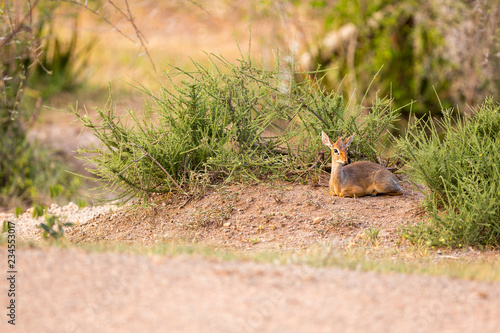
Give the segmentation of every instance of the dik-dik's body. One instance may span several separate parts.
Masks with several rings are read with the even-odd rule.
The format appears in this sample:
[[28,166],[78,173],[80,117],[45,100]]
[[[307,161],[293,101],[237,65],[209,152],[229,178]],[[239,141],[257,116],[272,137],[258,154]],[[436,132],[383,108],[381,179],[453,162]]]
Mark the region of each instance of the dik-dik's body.
[[347,150],[352,141],[354,135],[344,141],[339,137],[335,143],[330,139],[326,133],[322,132],[322,142],[332,150],[332,169],[329,184],[330,190],[332,194],[337,196],[358,197],[369,195],[375,196],[377,194],[399,195],[403,193],[401,188],[395,175],[382,166],[368,161],[360,161],[344,166],[347,162]]

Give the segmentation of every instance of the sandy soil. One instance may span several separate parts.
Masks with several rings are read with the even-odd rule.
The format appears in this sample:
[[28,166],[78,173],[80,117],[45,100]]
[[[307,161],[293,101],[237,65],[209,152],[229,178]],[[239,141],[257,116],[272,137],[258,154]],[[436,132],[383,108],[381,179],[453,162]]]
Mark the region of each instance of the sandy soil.
[[251,185],[230,185],[209,189],[202,194],[194,197],[159,198],[156,206],[148,210],[124,210],[106,215],[100,215],[84,224],[77,225],[69,231],[69,239],[74,242],[94,242],[107,241],[145,245],[150,245],[157,242],[173,240],[241,250],[280,250],[305,248],[321,242],[338,241],[345,245],[350,242],[360,240],[371,230],[378,230],[380,245],[392,246],[402,240],[398,232],[400,226],[415,221],[422,213],[417,204],[423,195],[413,189],[409,184],[404,184],[405,195],[394,197],[387,196],[365,197],[356,199],[333,197],[329,196],[327,175],[317,184],[305,185],[289,183]]
[[[18,316],[16,328],[7,327],[5,317],[1,320],[0,331],[7,332],[264,332],[497,332],[500,324],[500,284],[467,281],[447,278],[351,271],[334,268],[314,268],[294,265],[282,266],[249,262],[223,262],[192,257],[154,257],[109,253],[89,253],[83,250],[50,248],[46,249],[25,249],[19,251],[18,278]],[[1,304],[6,304],[5,291],[0,294]],[[0,249],[0,257],[6,258],[6,249]],[[5,271],[5,260],[1,260],[2,271]]]

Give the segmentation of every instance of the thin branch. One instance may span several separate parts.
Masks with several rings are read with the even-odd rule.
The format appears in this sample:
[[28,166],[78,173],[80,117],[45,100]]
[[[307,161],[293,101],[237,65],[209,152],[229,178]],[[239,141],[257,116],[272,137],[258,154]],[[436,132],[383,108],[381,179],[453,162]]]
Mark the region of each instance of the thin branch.
[[31,21],[32,13],[33,9],[35,8],[40,0],[35,0],[31,5],[29,10],[22,19],[19,23],[12,31],[12,32],[5,37],[0,44],[0,48],[6,45],[11,42],[12,39],[22,30],[24,26],[24,22],[29,18]]
[[158,165],[169,178],[173,183],[182,193],[187,195],[187,194],[178,184],[172,177],[157,160],[148,153],[148,152],[138,145],[134,143],[131,144],[143,151],[144,154],[146,155]]
[[205,9],[202,5],[195,1],[191,0],[186,0],[195,6],[199,7],[202,10],[209,15],[212,15],[209,11]]
[[[112,1],[108,0],[107,4],[108,3],[114,7],[120,15],[122,15],[132,26],[140,43],[142,48],[144,48],[146,54],[155,72],[156,72],[156,67],[154,63],[150,54],[149,50],[146,45],[147,41],[143,34],[136,25],[133,17],[129,7],[128,0],[124,0],[127,8],[127,13],[120,8]],[[81,3],[76,0],[50,0],[56,2],[65,2],[79,6],[84,8],[93,14],[97,16],[114,29],[120,34],[132,42],[136,43],[131,37],[127,35],[122,31],[108,19],[97,10],[88,7],[86,3]]]
[[300,174],[304,174],[315,169],[323,160],[324,162],[324,156],[325,152],[324,151],[320,151],[318,154],[318,157],[316,161],[308,168],[304,170],[298,170],[292,171],[289,173]]
[[84,4],[81,3],[75,0],[52,0],[50,1],[59,2],[64,2],[71,3],[78,6],[82,7],[89,11],[93,14],[97,16],[104,21],[119,33],[123,36],[128,39],[132,42],[134,42],[134,40],[123,32],[115,25],[109,20],[105,17],[99,13],[100,12],[92,9],[93,8],[88,7],[86,3]]
[[86,3],[84,4],[79,2],[75,0],[50,0],[53,2],[65,2],[79,6],[87,10],[101,19],[106,23],[112,27],[119,33],[124,37],[128,39],[132,42],[134,42],[134,40],[123,32],[110,21],[105,17],[98,12],[100,11],[97,11],[89,7],[88,7]]
[[156,68],[150,54],[148,49],[145,44],[147,43],[147,41],[145,37],[136,25],[128,3],[128,0],[124,0],[125,4],[126,4],[127,10],[128,15],[125,13],[117,6],[110,0],[107,1],[114,7],[125,17],[126,17],[134,29],[136,33],[136,35],[145,51],[145,52],[149,59],[151,64],[152,64],[154,70],[156,73]]
[[[145,154],[144,155],[139,158],[140,159],[135,159],[131,162],[134,162],[128,166],[117,174],[115,175],[118,176],[119,176],[131,167],[148,155]],[[135,157],[135,149],[134,151],[134,159]]]
[[[141,189],[145,189],[144,185],[142,181],[138,166],[137,167],[137,163],[134,163],[137,174],[138,179],[141,185]],[[133,149],[134,159],[136,159],[136,153],[135,148]],[[145,156],[147,155],[145,153],[141,158],[141,159]]]

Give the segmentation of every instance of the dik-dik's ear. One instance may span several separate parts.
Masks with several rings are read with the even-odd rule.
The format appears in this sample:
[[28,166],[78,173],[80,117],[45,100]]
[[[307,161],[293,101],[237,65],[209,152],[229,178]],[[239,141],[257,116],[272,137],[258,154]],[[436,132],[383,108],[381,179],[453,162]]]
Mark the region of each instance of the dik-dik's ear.
[[334,147],[333,146],[333,143],[326,133],[322,131],[321,134],[322,138],[322,142],[327,146],[330,148]]
[[346,147],[349,147],[352,142],[353,139],[355,134],[353,134],[353,135],[346,139],[345,142]]

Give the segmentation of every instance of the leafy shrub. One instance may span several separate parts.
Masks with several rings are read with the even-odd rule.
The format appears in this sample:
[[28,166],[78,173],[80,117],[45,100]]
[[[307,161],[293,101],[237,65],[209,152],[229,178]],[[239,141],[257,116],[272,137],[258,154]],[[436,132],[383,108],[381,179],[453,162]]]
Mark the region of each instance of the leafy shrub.
[[130,110],[119,117],[111,103],[102,109],[97,108],[97,120],[82,114],[75,108],[73,113],[101,140],[101,145],[81,152],[89,155],[83,157],[96,167],[90,171],[107,182],[105,188],[118,190],[122,199],[172,191],[187,191],[205,181],[213,181],[217,179],[254,179],[266,177],[277,177],[284,178],[293,170],[310,168],[323,147],[320,143],[321,129],[333,136],[357,133],[353,158],[368,157],[375,161],[379,147],[378,143],[398,115],[398,111],[393,109],[389,100],[377,100],[368,111],[350,101],[351,108],[334,92],[328,93],[319,87],[316,80],[310,79],[300,82],[296,81],[293,70],[277,62],[271,70],[255,66],[250,59],[239,59],[235,65],[220,56],[208,55],[210,66],[206,67],[194,62],[195,71],[189,72],[174,67],[165,73],[168,84],[157,96],[140,85],[136,86],[147,96],[143,114]]
[[471,115],[463,117],[449,110],[443,110],[444,117],[435,124],[432,120],[411,122],[406,137],[397,140],[397,144],[402,153],[407,159],[407,171],[416,183],[425,184],[426,208],[431,217],[430,221],[408,229],[407,232],[413,241],[424,240],[432,245],[461,246],[478,244],[483,245],[500,244],[500,104],[488,98],[479,108],[474,109]]

